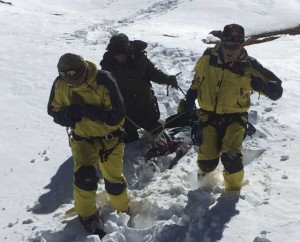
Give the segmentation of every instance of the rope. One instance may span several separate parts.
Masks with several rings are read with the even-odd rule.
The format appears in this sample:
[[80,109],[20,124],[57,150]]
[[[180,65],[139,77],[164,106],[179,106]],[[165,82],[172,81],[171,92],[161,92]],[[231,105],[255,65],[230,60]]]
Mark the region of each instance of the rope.
[[[127,116],[125,116],[126,119],[134,125],[137,129],[140,129],[143,128],[138,125],[131,119]],[[146,131],[146,135],[151,139],[152,139],[151,135],[147,132]],[[126,133],[126,130],[125,131]]]
[[171,122],[172,122],[178,118],[182,116],[187,112],[185,111],[181,113],[177,116],[172,119],[171,119],[167,122],[165,122],[165,124],[155,128],[156,129],[154,129],[149,132],[153,133],[152,132],[157,130],[162,127],[163,127],[164,130],[165,125]]
[[131,119],[127,116],[125,116],[126,120],[127,118],[129,122],[130,121],[137,129],[140,129],[143,128],[138,125]]
[[[165,129],[165,125],[171,122],[172,122],[178,118],[184,115],[186,113],[185,111],[181,113],[177,116],[172,119],[168,120],[168,122],[166,122],[160,126],[159,126],[148,132],[146,132],[146,134],[149,138],[153,138],[152,137],[150,134],[159,129],[162,128],[162,130],[159,134],[156,139],[160,138],[162,135]],[[127,116],[125,117],[138,129],[140,129],[143,128],[138,125],[131,119]]]
[[[254,72],[253,68],[249,59],[249,54],[247,57],[247,61],[249,65],[252,75],[254,76]],[[258,92],[259,96],[258,97],[258,101],[260,98],[260,94],[261,96],[260,92]]]

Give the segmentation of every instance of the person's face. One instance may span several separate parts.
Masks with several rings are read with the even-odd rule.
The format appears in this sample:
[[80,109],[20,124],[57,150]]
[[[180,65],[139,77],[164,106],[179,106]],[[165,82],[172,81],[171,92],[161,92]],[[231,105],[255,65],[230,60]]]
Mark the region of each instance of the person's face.
[[65,82],[73,86],[74,87],[80,86],[85,80],[86,75],[86,70],[68,70],[70,71],[63,72],[59,71],[59,74]]
[[74,87],[78,87],[79,86],[85,82],[86,75],[86,71],[84,71],[84,72],[79,78],[72,82],[74,83],[70,84]]
[[114,56],[119,63],[124,64],[126,63],[127,59],[127,54],[122,54],[124,53],[120,54],[115,54]]
[[242,43],[234,42],[224,42],[222,43],[222,47],[225,63],[232,63],[236,61],[240,55],[243,47]]

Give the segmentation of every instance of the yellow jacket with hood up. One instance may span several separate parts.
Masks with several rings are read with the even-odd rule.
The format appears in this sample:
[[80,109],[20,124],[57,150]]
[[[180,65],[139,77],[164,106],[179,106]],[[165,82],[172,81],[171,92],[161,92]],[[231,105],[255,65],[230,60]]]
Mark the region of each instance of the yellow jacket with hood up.
[[64,113],[67,107],[72,104],[71,99],[72,93],[76,93],[82,97],[83,101],[83,105],[92,105],[97,113],[95,114],[97,120],[83,116],[82,120],[76,123],[72,129],[76,135],[83,137],[102,137],[120,128],[124,124],[125,110],[123,100],[115,80],[109,72],[103,71],[98,71],[96,65],[86,60],[87,68],[86,81],[78,87],[73,87],[59,77],[55,80],[52,88],[48,104],[48,114],[53,117],[55,122],[63,126],[70,126],[64,119]]

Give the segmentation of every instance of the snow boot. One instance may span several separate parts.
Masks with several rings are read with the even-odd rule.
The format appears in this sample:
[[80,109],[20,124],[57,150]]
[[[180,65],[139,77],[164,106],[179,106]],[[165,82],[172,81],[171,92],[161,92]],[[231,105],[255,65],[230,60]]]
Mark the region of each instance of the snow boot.
[[97,235],[102,239],[105,235],[103,222],[102,223],[98,210],[96,213],[90,216],[84,217],[79,216],[79,219],[85,228],[87,232],[91,233],[92,234]]
[[231,174],[226,171],[223,172],[224,182],[225,190],[228,191],[239,191],[241,188],[243,184],[244,172],[244,170],[242,170]]

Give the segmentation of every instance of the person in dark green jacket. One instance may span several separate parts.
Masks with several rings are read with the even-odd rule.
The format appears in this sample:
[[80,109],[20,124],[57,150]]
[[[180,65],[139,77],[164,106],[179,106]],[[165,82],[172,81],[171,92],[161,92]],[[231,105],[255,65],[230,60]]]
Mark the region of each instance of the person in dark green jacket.
[[178,88],[176,77],[172,75],[167,75],[160,70],[157,69],[151,61],[147,58],[145,50],[148,44],[140,40],[129,41],[129,38],[124,34],[120,33],[111,37],[110,41],[107,47],[107,51],[104,55],[100,63],[101,68],[104,70],[110,71],[116,79],[125,103],[126,114],[127,114],[124,127],[127,134],[125,141],[127,143],[135,141],[139,139],[137,129],[142,128],[151,134],[155,134],[161,131],[161,125],[158,121],[160,117],[160,113],[157,100],[151,87],[151,81],[161,84],[169,85],[174,88]]

